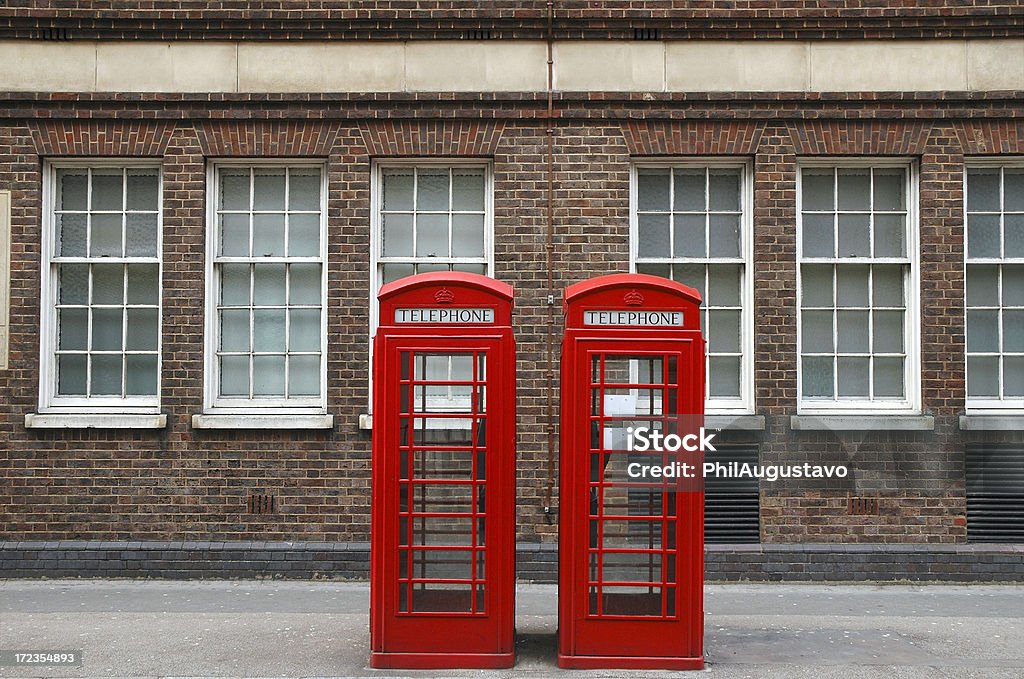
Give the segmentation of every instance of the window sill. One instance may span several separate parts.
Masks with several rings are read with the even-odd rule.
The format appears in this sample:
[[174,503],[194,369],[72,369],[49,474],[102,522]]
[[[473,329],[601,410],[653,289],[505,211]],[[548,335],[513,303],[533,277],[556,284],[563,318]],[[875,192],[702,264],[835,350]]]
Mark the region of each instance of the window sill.
[[30,413],[25,415],[25,427],[29,429],[164,429],[167,424],[167,414],[110,414],[88,413],[77,414],[71,413]]
[[197,429],[330,429],[334,427],[334,416],[329,414],[309,415],[283,414],[197,414],[192,416],[192,428]]
[[959,416],[959,429],[965,431],[1024,431],[1024,414],[1005,414],[973,415],[969,414]]
[[742,431],[763,431],[765,428],[765,419],[763,415],[741,414],[707,414],[704,418],[704,425],[706,429],[719,430]]
[[865,413],[853,415],[795,415],[790,418],[791,429],[802,431],[934,431],[934,417],[927,415],[874,415]]

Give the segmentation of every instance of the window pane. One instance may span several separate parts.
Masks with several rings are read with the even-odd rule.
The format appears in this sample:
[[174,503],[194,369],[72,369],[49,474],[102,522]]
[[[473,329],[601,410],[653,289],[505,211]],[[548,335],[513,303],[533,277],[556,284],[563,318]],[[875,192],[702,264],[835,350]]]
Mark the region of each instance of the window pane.
[[58,372],[57,387],[58,395],[65,396],[85,396],[87,389],[87,355],[83,354],[58,355]]
[[452,257],[484,257],[484,215],[452,215]]
[[669,215],[641,214],[638,217],[638,256],[643,257],[667,257],[671,253],[669,230]]
[[60,304],[88,304],[89,264],[61,264],[59,268],[59,292],[58,299]]
[[254,171],[253,186],[253,210],[266,210],[283,211],[285,207],[285,169],[258,169]]
[[245,356],[222,356],[220,360],[220,366],[221,396],[239,396],[249,398],[249,358]]
[[837,302],[839,306],[848,307],[867,307],[869,303],[869,275],[870,267],[866,265],[853,265],[847,264],[836,266]]
[[873,316],[873,351],[877,353],[904,353],[903,325],[904,313],[900,311],[874,311]]
[[709,360],[709,389],[711,398],[740,398],[740,356],[712,356]]
[[249,222],[250,218],[248,214],[222,214],[220,218],[220,246],[222,256],[239,257],[249,256]]
[[289,391],[291,396],[316,396],[320,394],[320,356],[294,356],[289,358]]
[[869,169],[850,168],[838,170],[837,187],[838,210],[867,210],[870,206],[870,173]]
[[833,399],[833,358],[827,357],[804,356],[802,360],[802,396],[806,399]]
[[803,257],[834,257],[834,217],[830,214],[821,215],[817,214],[803,214],[802,219],[802,237]]
[[145,257],[156,257],[158,245],[157,240],[158,229],[157,224],[157,214],[129,214],[126,219],[127,233],[126,254],[130,256]]
[[122,214],[93,214],[91,218],[90,256],[94,257],[111,256],[118,257],[122,256]]
[[106,308],[93,309],[92,322],[92,339],[91,346],[92,350],[109,351],[120,351],[122,347],[123,313],[121,308],[110,309]]
[[285,356],[254,356],[253,361],[253,396],[285,396]]
[[298,263],[289,266],[290,284],[290,303],[294,305],[321,305],[320,287],[321,283],[321,265],[310,263]]
[[253,214],[253,256],[285,256],[285,227],[283,214]]
[[159,339],[159,322],[157,309],[127,309],[128,326],[126,338],[126,349],[140,351],[157,350]]
[[414,206],[413,201],[413,191],[414,179],[412,170],[404,171],[387,171],[383,177],[383,210],[412,210]]
[[972,352],[995,352],[999,351],[998,322],[998,311],[992,310],[981,310],[967,309],[967,351]]
[[999,219],[998,215],[967,215],[968,257],[1000,257],[1000,238]]
[[862,353],[869,352],[869,322],[868,311],[845,311],[839,310],[837,314],[837,343],[839,352]]
[[709,278],[709,289],[705,301],[705,306],[741,306],[741,296],[740,289],[742,268],[738,265],[726,265],[710,265],[708,270]]
[[456,168],[453,172],[453,184],[452,188],[453,210],[481,211],[485,210],[485,185],[483,172],[479,170],[466,170]]
[[86,257],[87,216],[83,214],[63,214],[56,216],[56,250],[58,256],[69,257]]
[[841,214],[838,219],[839,237],[838,257],[870,256],[869,225],[869,216],[865,214]]
[[741,331],[740,311],[724,310],[709,310],[707,313],[709,318],[708,339],[710,351],[719,352],[741,352],[741,347],[740,339]]
[[133,169],[127,171],[127,210],[134,210],[155,211],[159,209],[158,200],[159,184],[157,171],[153,169]]
[[418,214],[416,221],[417,236],[416,249],[416,256],[433,257],[449,257],[449,249],[448,214]]
[[284,309],[258,309],[253,311],[253,349],[257,352],[284,352],[286,348],[285,341],[285,321],[286,313]]
[[250,171],[246,169],[221,170],[220,177],[220,196],[219,205],[222,210],[250,210]]
[[1004,185],[1003,191],[1004,209],[1007,212],[1019,212],[1024,211],[1024,169],[1020,168],[1004,168],[1004,175],[1003,179]]
[[88,209],[88,171],[84,169],[63,169],[57,171],[57,191],[56,210],[73,210],[84,211]]
[[967,302],[969,306],[999,306],[998,275],[998,267],[994,265],[967,265],[966,270],[966,284]]
[[1024,214],[1005,214],[1003,218],[1004,222],[1004,257],[1024,257]]
[[903,170],[875,170],[874,175],[874,197],[873,210],[878,211],[889,211],[904,210],[906,206],[904,195],[905,180]]
[[875,307],[904,307],[904,280],[903,265],[873,265],[872,269],[873,303]]
[[833,307],[833,265],[802,265],[801,270],[801,299],[803,307]]
[[663,170],[646,169],[638,171],[638,211],[670,211],[670,170]]
[[802,188],[801,201],[803,210],[834,210],[834,179],[832,170],[803,170],[802,175]]
[[130,396],[151,396],[157,394],[158,378],[158,357],[154,355],[127,355],[126,360],[126,373],[125,377],[126,387],[126,394]]
[[[677,257],[691,257],[702,258],[707,256],[705,241],[706,217],[702,215],[674,215],[674,244],[673,255]],[[665,256],[669,252],[667,248],[653,256]]]
[[386,284],[407,276],[414,274],[414,265],[410,263],[394,263],[382,265],[381,274],[382,283]]
[[422,170],[418,172],[417,210],[430,211],[447,211],[449,207],[449,175],[447,170],[440,171],[432,170]]
[[1007,398],[1019,398],[1024,397],[1024,357],[1014,356],[1008,356],[1003,359],[1004,363],[1003,368],[1003,396]]
[[221,265],[221,304],[227,306],[247,306],[250,302],[250,265],[232,263]]
[[87,350],[88,324],[88,309],[66,308],[58,311],[58,350],[64,351],[73,350]]
[[123,193],[124,189],[122,170],[115,170],[101,169],[92,171],[92,194],[91,211],[119,211],[123,209],[124,203]]
[[[1005,264],[1001,266],[1002,272],[1002,304],[1005,306],[1024,306],[1024,265]],[[970,269],[975,268],[971,265]]]
[[802,314],[802,352],[807,353],[828,353],[833,351],[833,313],[829,311],[807,311]]
[[319,171],[311,170],[292,170],[289,174],[289,202],[288,209],[294,211],[320,211],[320,192],[321,176]]
[[695,289],[701,294],[702,298],[706,295],[705,284],[705,266],[701,264],[677,264],[672,267],[675,280]]
[[999,365],[999,358],[995,356],[968,356],[967,363],[967,388],[969,397],[999,397],[998,379]]
[[869,398],[869,359],[865,357],[848,357],[840,356],[837,361],[838,365],[837,384],[839,398]]
[[288,255],[294,257],[314,257],[319,255],[320,214],[291,214],[288,219]]
[[985,211],[998,212],[1000,208],[1000,178],[998,169],[981,169],[977,170],[969,170],[967,174],[967,211]]
[[904,359],[900,357],[879,357],[874,359],[874,398],[904,398]]
[[712,170],[709,174],[709,210],[716,211],[740,211],[740,177],[738,172],[733,170],[726,171]]
[[223,310],[220,312],[221,318],[221,350],[228,352],[250,352],[250,316],[248,310]]
[[315,309],[298,309],[290,311],[289,336],[289,351],[302,352],[315,352],[320,350],[321,324],[320,311]]
[[123,303],[124,287],[124,267],[120,264],[94,264],[92,268],[93,279],[92,304],[119,304]]
[[413,255],[413,216],[409,214],[384,214],[382,218],[383,244],[382,255],[386,257],[404,257]]
[[95,355],[91,355],[91,395],[121,396],[122,392],[122,355]]
[[905,215],[901,214],[896,215],[876,214],[874,218],[874,254],[878,257],[903,257],[905,253]]
[[701,212],[706,210],[705,189],[705,170],[694,170],[676,169],[674,173],[674,211],[694,211]]
[[1008,309],[1003,311],[1003,326],[1002,330],[1003,338],[1003,350],[1009,352],[1024,352],[1024,310]]
[[739,237],[739,215],[725,215],[711,214],[709,228],[709,257],[738,257],[740,252]]
[[254,284],[253,305],[284,305],[286,300],[286,285],[285,280],[286,264],[254,264]]

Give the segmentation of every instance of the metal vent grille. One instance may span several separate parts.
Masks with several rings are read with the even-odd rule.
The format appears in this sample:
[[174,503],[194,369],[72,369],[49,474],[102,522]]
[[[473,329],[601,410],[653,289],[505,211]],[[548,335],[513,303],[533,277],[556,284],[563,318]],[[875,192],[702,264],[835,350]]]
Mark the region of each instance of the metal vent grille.
[[968,542],[1024,543],[1024,447],[986,445],[967,447],[966,452],[967,527]]
[[248,503],[248,512],[251,514],[273,514],[276,510],[276,496],[267,494],[254,494],[249,496]]
[[[760,507],[759,484],[757,478],[728,479],[712,477],[705,479],[705,543],[712,544],[755,543],[760,542]],[[706,451],[705,462],[732,462],[757,464],[759,460],[758,446],[738,446],[716,445],[717,452]]]

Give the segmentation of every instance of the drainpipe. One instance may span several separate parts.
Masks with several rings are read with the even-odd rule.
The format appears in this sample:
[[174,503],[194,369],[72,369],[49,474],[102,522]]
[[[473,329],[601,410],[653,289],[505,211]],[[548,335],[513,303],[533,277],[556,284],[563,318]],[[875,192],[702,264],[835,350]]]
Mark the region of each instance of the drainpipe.
[[553,28],[554,6],[553,0],[547,0],[547,15],[546,44],[547,50],[546,173],[546,240],[547,316],[547,357],[546,376],[547,398],[546,428],[547,432],[547,482],[544,499],[543,511],[549,525],[553,518],[552,500],[555,477],[555,463],[554,380],[555,303],[553,267],[554,244],[553,195],[554,188],[553,169],[554,142],[553,71]]

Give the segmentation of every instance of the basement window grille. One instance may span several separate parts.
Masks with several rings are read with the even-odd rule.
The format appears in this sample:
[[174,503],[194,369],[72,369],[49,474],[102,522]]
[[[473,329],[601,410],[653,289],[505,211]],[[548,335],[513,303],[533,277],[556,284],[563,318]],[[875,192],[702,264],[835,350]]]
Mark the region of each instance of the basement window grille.
[[966,447],[967,542],[1024,543],[1024,448],[1019,446],[980,445]]
[[[711,544],[759,543],[760,539],[760,506],[759,483],[757,478],[717,478],[711,476],[705,479],[705,543]],[[724,464],[729,462],[748,463],[755,465],[759,463],[759,451],[757,446],[745,445],[716,445],[717,451],[706,451],[705,463],[720,462]]]

